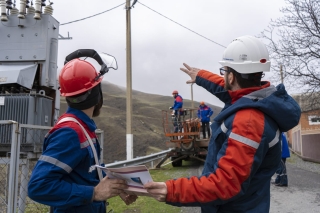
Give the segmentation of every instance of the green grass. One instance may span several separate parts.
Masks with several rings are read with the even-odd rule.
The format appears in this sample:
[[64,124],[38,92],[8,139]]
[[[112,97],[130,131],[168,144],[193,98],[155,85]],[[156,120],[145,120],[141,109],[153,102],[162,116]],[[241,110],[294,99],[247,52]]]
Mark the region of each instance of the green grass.
[[[127,207],[124,202],[119,197],[115,197],[107,200],[109,201],[108,212],[112,209],[114,213],[156,213],[175,213],[180,212],[180,208],[168,205],[162,202],[157,202],[154,198],[142,196],[137,199],[137,201]],[[188,167],[182,166],[184,167],[176,167],[174,168],[169,164],[160,169],[150,169],[150,173],[152,177],[155,182],[163,182],[170,179],[187,176],[187,171]],[[183,164],[185,165],[189,162],[183,161]]]

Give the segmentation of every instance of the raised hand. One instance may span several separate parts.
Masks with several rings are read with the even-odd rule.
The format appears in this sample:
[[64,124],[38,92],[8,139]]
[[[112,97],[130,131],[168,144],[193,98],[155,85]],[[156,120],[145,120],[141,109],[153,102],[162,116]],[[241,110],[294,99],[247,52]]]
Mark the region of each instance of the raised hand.
[[188,83],[186,84],[195,83],[196,77],[197,75],[200,70],[201,69],[191,67],[185,63],[182,64],[187,68],[180,68],[180,70],[184,72],[190,76],[191,78],[191,80],[189,80],[185,83]]

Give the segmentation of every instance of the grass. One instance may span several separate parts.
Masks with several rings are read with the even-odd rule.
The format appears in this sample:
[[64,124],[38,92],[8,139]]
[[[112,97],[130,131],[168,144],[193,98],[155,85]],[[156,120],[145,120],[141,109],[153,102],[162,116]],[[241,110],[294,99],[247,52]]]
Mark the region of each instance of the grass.
[[[124,202],[119,197],[115,197],[108,200],[109,204],[108,209],[109,212],[112,209],[114,213],[155,213],[153,212],[162,213],[175,213],[180,212],[180,208],[168,205],[164,203],[156,201],[154,198],[142,196],[137,199],[137,201],[127,207]],[[155,182],[163,182],[169,179],[171,179],[186,176],[188,175],[187,172],[188,167],[185,166],[181,167],[177,167],[173,168],[170,163],[160,169],[150,169],[150,173],[152,177]],[[189,162],[183,161],[184,166]]]

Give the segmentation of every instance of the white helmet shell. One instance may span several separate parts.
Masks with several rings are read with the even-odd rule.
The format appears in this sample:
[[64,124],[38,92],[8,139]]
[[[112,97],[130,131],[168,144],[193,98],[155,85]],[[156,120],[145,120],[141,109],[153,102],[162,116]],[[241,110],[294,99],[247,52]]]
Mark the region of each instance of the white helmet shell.
[[218,62],[223,66],[227,66],[233,69],[239,73],[246,74],[261,72],[266,72],[270,71],[270,65],[269,54],[265,44],[255,37],[251,36],[243,36],[235,39],[228,45],[223,54],[223,60]]

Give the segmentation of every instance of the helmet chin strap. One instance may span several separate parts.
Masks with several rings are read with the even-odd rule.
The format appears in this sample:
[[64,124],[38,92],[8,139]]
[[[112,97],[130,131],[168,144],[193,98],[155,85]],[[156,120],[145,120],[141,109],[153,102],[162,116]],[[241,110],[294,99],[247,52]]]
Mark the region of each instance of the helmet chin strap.
[[100,104],[102,107],[103,97],[103,96],[101,88],[101,83],[99,83],[99,84],[92,88],[91,91],[87,97],[87,98],[80,102],[76,102],[76,104],[73,100],[77,99],[77,97],[83,97],[85,93],[80,94],[80,95],[68,97],[66,97],[66,100],[68,104],[71,108],[74,108],[79,110],[83,110],[88,109],[92,107],[98,105],[96,104],[102,103]]

